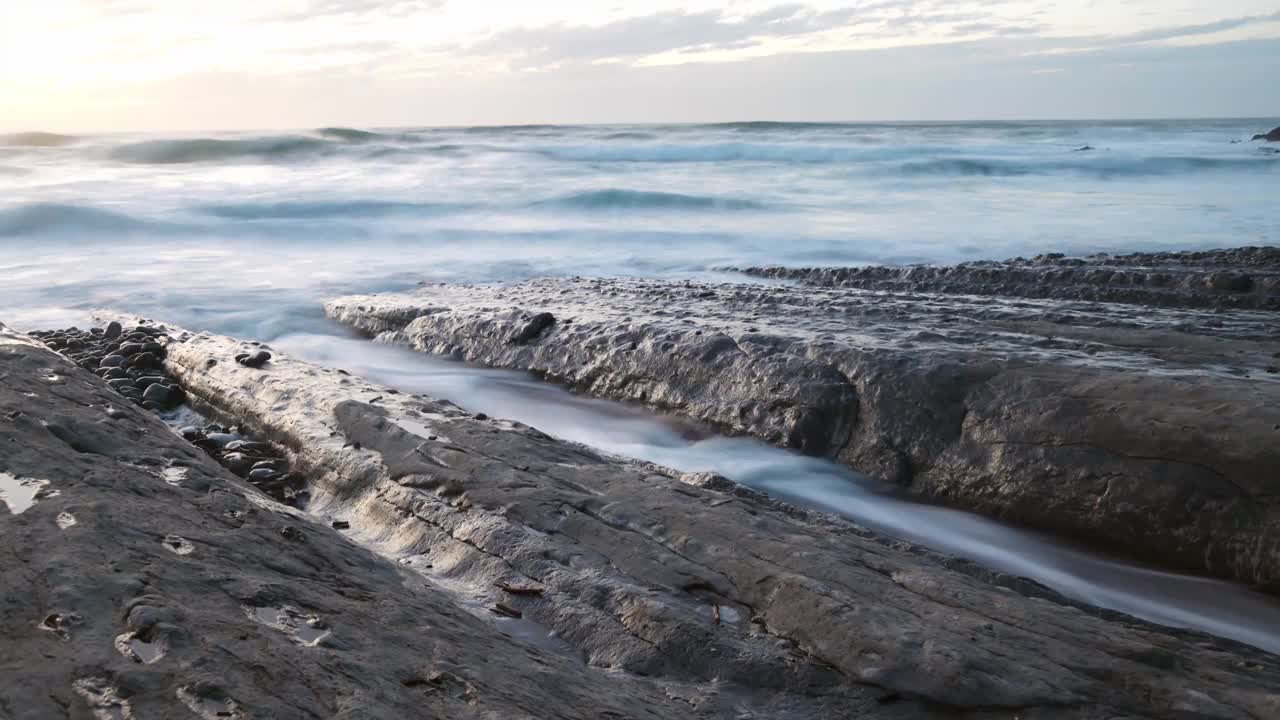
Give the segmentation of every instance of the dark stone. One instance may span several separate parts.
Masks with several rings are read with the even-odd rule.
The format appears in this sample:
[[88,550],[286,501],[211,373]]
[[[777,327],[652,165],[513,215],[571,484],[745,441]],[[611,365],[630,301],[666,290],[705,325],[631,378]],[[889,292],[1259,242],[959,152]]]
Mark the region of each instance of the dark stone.
[[237,440],[227,444],[225,450],[232,451],[250,453],[261,455],[264,454],[269,454],[273,452],[273,448],[270,443],[258,441],[244,440]]
[[143,395],[144,399],[155,403],[165,408],[171,407],[181,402],[180,390],[176,386],[163,384],[162,382],[157,382],[146,386]]
[[1280,142],[1280,127],[1276,127],[1267,133],[1254,135],[1251,139],[1255,141],[1258,140],[1263,140],[1269,142]]
[[128,359],[124,356],[119,354],[112,354],[105,357],[100,361],[100,365],[104,367],[117,367],[125,365]]
[[213,432],[206,434],[204,441],[210,445],[219,448],[224,448],[230,443],[240,439],[239,436],[229,433]]
[[118,338],[122,334],[123,329],[120,323],[113,321],[107,325],[103,334],[105,338],[110,339]]
[[330,525],[335,529],[348,529],[351,527],[349,521],[335,520]]
[[236,361],[243,366],[253,368],[260,368],[271,360],[272,356],[270,352],[263,350],[259,350],[249,354],[236,355]]
[[555,316],[548,312],[541,312],[534,315],[521,327],[514,332],[508,341],[513,344],[524,344],[536,338],[555,323]]
[[159,360],[154,354],[147,352],[142,352],[130,356],[128,359],[129,366],[143,369],[155,367],[159,365]]
[[253,463],[253,459],[239,452],[231,452],[222,456],[222,461],[225,466],[233,472],[240,474],[248,471]]

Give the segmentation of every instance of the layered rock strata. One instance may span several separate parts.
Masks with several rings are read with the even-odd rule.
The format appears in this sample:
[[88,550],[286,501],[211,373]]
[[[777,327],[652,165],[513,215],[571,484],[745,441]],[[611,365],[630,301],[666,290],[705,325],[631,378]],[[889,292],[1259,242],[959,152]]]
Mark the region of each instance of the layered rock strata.
[[[114,515],[115,547],[95,549],[102,561],[72,567],[82,584],[119,582],[106,593],[72,585],[49,597],[29,590],[8,598],[5,678],[25,680],[37,706],[48,688],[70,687],[62,701],[141,708],[196,699],[285,718],[298,700],[317,716],[390,717],[414,701],[462,717],[917,717],[1026,718],[1192,717],[1263,718],[1280,711],[1280,667],[1274,657],[1228,642],[1116,618],[1107,621],[1046,596],[1028,597],[920,549],[884,540],[851,524],[787,507],[710,476],[690,476],[612,459],[508,421],[471,416],[446,402],[406,394],[282,356],[254,369],[234,362],[245,346],[233,339],[168,330],[166,368],[189,392],[286,446],[309,479],[312,501],[305,515],[263,498],[137,410],[130,417],[161,450],[114,448],[72,461],[107,468],[100,483],[58,467],[50,433],[33,422],[12,427],[32,453],[5,458],[6,467],[52,479],[63,492],[4,522],[26,561],[1,561],[5,574],[54,566],[46,551],[59,513],[79,511],[85,530]],[[139,594],[164,609],[169,649],[158,662],[135,661],[100,650],[124,622],[118,605]],[[142,474],[107,483],[116,455],[166,452],[191,464],[194,484],[176,488]],[[81,660],[42,664],[38,683],[14,659],[61,640],[36,627],[48,611],[64,616]],[[72,407],[86,414],[112,396],[100,380],[85,375]],[[31,369],[4,400],[14,404],[54,355],[18,347]],[[76,547],[56,558],[65,564],[88,550]],[[151,498],[132,514],[117,504]],[[33,584],[18,573],[6,588]]]
[[1275,313],[1164,308],[771,284],[573,279],[535,280],[513,285],[427,286],[412,293],[338,298],[326,304],[327,315],[379,339],[490,366],[528,370],[584,393],[637,402],[843,463],[858,471],[894,482],[913,495],[1062,535],[1163,566],[1280,588],[1280,379],[1280,324]]
[[748,267],[741,272],[759,277],[788,280],[825,287],[842,287],[894,292],[966,294],[1059,299],[1078,301],[1132,303],[1163,307],[1224,308],[1280,310],[1280,247],[1246,247],[1224,250],[1071,257],[1058,253],[1000,261],[979,261],[950,266],[885,266],[816,268]]

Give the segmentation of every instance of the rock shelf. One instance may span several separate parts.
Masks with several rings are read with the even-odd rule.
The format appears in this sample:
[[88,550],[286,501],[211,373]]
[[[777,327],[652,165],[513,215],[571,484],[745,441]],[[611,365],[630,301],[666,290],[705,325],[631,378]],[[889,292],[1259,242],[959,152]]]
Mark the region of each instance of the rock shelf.
[[[580,392],[638,403],[832,460],[893,483],[916,497],[986,514],[1169,568],[1233,579],[1280,591],[1280,412],[1280,316],[1267,311],[1159,307],[797,285],[572,278],[535,280],[512,285],[424,286],[410,293],[338,298],[326,304],[327,315],[378,339],[489,366],[528,370]],[[1269,255],[1248,249],[1236,253],[1266,265]]]

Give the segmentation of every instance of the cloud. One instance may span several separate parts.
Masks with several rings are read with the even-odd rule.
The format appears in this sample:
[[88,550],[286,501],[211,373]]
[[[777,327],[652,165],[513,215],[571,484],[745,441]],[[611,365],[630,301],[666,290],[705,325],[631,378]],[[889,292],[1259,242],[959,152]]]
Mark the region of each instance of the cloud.
[[1037,26],[1000,20],[986,11],[959,12],[944,10],[917,0],[884,0],[822,11],[800,3],[778,5],[740,16],[725,10],[691,12],[674,10],[633,17],[595,26],[563,23],[503,30],[464,48],[469,54],[507,56],[516,67],[533,68],[560,65],[567,62],[584,62],[630,60],[669,54],[694,54],[747,49],[778,41],[832,34],[869,37],[901,35],[963,23],[966,34],[1015,35],[1035,32]]
[[1280,10],[1270,14],[1229,18],[1207,23],[1156,29],[1140,32],[1118,37],[1116,41],[1124,43],[1138,43],[1170,40],[1216,33],[1252,25],[1280,21]]

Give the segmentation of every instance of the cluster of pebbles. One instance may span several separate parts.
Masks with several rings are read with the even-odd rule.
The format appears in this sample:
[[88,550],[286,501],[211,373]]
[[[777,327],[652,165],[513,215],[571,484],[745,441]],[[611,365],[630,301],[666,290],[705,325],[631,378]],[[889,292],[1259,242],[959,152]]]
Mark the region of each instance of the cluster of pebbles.
[[52,349],[60,352],[104,379],[118,393],[136,404],[155,412],[175,409],[186,401],[186,393],[163,369],[165,333],[157,328],[140,325],[126,332],[119,322],[111,322],[105,327],[82,331],[77,328],[30,333]]
[[308,497],[304,478],[290,470],[290,463],[271,443],[251,439],[240,428],[211,423],[202,427],[191,425],[182,427],[180,431],[183,438],[200,448],[238,476],[243,478],[278,501],[297,507],[303,507]]
[[[186,403],[187,393],[164,368],[166,334],[165,329],[142,325],[127,330],[119,322],[111,322],[104,328],[52,330],[31,332],[31,336],[103,378],[116,392],[138,405],[159,414],[174,411]],[[301,507],[308,496],[303,478],[290,470],[290,462],[272,443],[252,439],[243,429],[210,422],[203,426],[189,425],[179,428],[183,437],[207,453],[237,475],[245,479],[278,501]],[[271,359],[270,352],[260,351],[236,357],[237,361],[249,367],[260,367]]]

